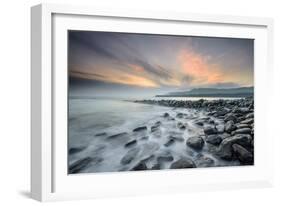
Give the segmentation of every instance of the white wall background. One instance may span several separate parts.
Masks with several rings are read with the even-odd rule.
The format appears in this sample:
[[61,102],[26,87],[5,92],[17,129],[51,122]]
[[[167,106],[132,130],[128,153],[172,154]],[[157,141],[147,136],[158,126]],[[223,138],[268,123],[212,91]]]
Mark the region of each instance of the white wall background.
[[[29,181],[30,163],[29,159],[30,141],[30,42],[30,6],[47,1],[25,0],[7,0],[1,1],[0,14],[1,27],[0,38],[0,93],[1,95],[0,106],[0,199],[1,205],[38,205],[38,202],[34,201],[29,198]],[[119,198],[111,199],[88,200],[69,202],[48,203],[46,204],[73,205],[81,204],[86,205],[120,205],[124,206],[129,205],[202,205],[253,205],[257,204],[264,205],[279,205],[281,202],[281,186],[280,181],[281,167],[280,152],[281,142],[280,121],[281,115],[280,111],[281,99],[281,65],[279,61],[279,57],[281,58],[281,16],[279,1],[269,0],[228,0],[213,0],[209,1],[197,0],[141,0],[137,1],[129,0],[104,0],[100,1],[96,0],[55,0],[47,2],[79,4],[97,6],[146,10],[163,11],[173,11],[199,13],[273,17],[275,21],[274,41],[275,75],[274,83],[275,85],[275,108],[271,111],[277,111],[272,114],[272,129],[276,131],[275,142],[275,187],[270,189],[251,189],[235,191],[220,191],[185,194]]]

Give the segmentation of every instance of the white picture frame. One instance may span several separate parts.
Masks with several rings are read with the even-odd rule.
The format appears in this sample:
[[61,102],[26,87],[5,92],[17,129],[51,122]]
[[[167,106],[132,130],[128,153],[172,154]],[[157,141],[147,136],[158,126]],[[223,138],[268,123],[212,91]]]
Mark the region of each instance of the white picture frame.
[[[181,13],[165,13],[142,11],[104,9],[78,6],[47,4],[41,4],[31,8],[32,69],[32,95],[31,106],[32,110],[31,149],[31,197],[40,201],[47,201],[104,197],[158,193],[162,193],[232,189],[252,187],[268,187],[273,185],[273,134],[269,128],[267,108],[272,104],[270,93],[272,87],[271,80],[273,76],[272,56],[273,46],[273,20],[268,18],[246,17]],[[88,174],[71,176],[67,175],[67,162],[65,162],[67,153],[66,131],[67,119],[65,96],[67,90],[66,71],[67,48],[66,31],[74,27],[78,29],[112,31],[120,31],[144,33],[179,34],[224,37],[254,38],[256,40],[255,51],[255,165],[248,167],[209,168],[199,169],[172,170],[141,172],[130,172],[99,174]],[[154,28],[155,24],[160,25]]]

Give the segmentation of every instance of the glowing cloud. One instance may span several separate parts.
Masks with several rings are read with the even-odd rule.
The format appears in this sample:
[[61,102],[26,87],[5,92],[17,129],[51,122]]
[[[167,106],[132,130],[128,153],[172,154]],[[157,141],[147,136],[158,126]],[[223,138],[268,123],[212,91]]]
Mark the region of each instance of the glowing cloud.
[[191,80],[193,84],[211,84],[224,81],[223,74],[220,69],[219,65],[208,62],[209,56],[205,57],[192,51],[186,50],[182,50],[179,54],[178,58],[180,63],[180,66],[184,75],[187,75],[193,78]]

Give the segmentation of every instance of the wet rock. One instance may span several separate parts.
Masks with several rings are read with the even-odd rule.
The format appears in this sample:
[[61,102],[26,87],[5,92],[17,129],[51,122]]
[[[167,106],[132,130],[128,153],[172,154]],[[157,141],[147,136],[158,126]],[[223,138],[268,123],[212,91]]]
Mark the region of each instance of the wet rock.
[[252,153],[251,153],[246,149],[240,145],[238,144],[233,144],[232,146],[234,154],[236,155],[242,164],[245,164],[250,165],[248,164],[253,164],[253,160],[254,160]]
[[180,130],[185,130],[186,128],[186,126],[181,122],[180,121],[177,125]]
[[242,124],[250,124],[254,123],[254,119],[252,118],[248,119],[245,120],[240,122]]
[[70,165],[69,169],[69,173],[72,174],[80,172],[84,169],[86,169],[91,164],[94,159],[90,157],[85,157],[87,158],[84,158],[75,162],[71,165]]
[[235,126],[234,121],[230,120],[226,122],[225,127],[225,131],[229,133],[230,133],[236,129],[236,124]]
[[238,121],[236,116],[234,114],[230,113],[226,115],[225,116],[224,121],[227,122],[231,120],[235,123]]
[[249,125],[247,124],[238,124],[236,125],[237,129],[245,128],[249,128]]
[[156,121],[154,125],[158,125],[159,126],[163,123],[161,121],[157,121],[157,123]]
[[254,112],[250,113],[246,115],[246,119],[249,119],[254,118],[254,113],[252,113]]
[[195,124],[199,126],[203,126],[204,125],[204,121],[200,120],[195,120],[194,123]]
[[205,167],[203,168],[207,167],[211,167],[215,166],[215,162],[214,159],[213,159],[209,157],[204,156],[200,157],[197,161],[196,159],[196,163],[197,167]]
[[96,136],[104,136],[108,133],[105,132],[100,133],[94,135]]
[[175,136],[169,136],[170,139],[175,141],[182,142],[184,141],[184,138]]
[[215,121],[211,119],[209,121],[208,119],[208,124],[215,124]]
[[237,135],[224,139],[221,143],[219,147],[217,155],[223,159],[227,160],[231,160],[233,158],[232,149],[232,145],[235,144],[239,144],[246,147],[250,145],[252,140],[252,138],[250,135],[246,134],[237,134]]
[[218,110],[216,114],[218,115],[216,116],[224,116],[225,115],[230,111],[226,108],[220,108],[222,109]]
[[147,170],[148,169],[146,163],[142,161],[139,163],[130,170],[133,171],[138,171]]
[[174,139],[170,139],[163,145],[166,147],[167,147],[175,143],[175,140]]
[[159,125],[153,125],[151,128],[151,132],[154,132],[159,129]]
[[191,168],[195,168],[196,166],[195,164],[191,159],[187,158],[182,158],[178,160],[171,164],[170,169],[178,169]]
[[223,139],[229,138],[231,135],[228,133],[222,133],[224,134],[220,134],[220,137]]
[[201,150],[204,145],[204,141],[203,138],[199,136],[194,136],[196,137],[191,137],[187,139],[186,144],[192,148],[195,149],[199,150],[200,148]]
[[129,150],[121,160],[120,163],[124,165],[127,164],[128,164],[139,154],[140,150],[140,148],[134,148],[130,150]]
[[124,132],[123,132],[121,133],[120,133],[113,135],[107,137],[107,139],[113,139],[126,136],[128,133]]
[[204,133],[207,135],[217,134],[218,132],[216,128],[212,126],[205,126],[204,129]]
[[133,140],[128,142],[123,146],[126,147],[130,147],[136,144],[137,144],[137,140]]
[[78,153],[84,150],[86,147],[73,147],[75,148],[71,148],[70,147],[69,152],[70,155]]
[[251,134],[252,130],[249,128],[243,128],[235,130],[235,134]]
[[166,118],[170,116],[169,113],[165,112],[167,113],[163,113],[165,114],[162,116]]
[[135,132],[147,130],[147,127],[145,126],[140,126],[142,127],[138,127],[134,129],[133,128],[133,132]]
[[207,142],[214,145],[219,145],[222,141],[222,137],[219,135],[210,135],[206,137],[206,142]]
[[159,129],[160,125],[162,124],[161,121],[157,121],[151,128],[151,132],[153,132]]
[[223,133],[225,129],[225,125],[221,124],[219,124],[215,126],[217,130],[218,133]]
[[240,107],[242,108],[239,108],[239,112],[243,114],[246,114],[250,112],[248,108],[244,107]]
[[174,160],[173,156],[168,154],[169,155],[161,155],[157,157],[157,162],[169,162]]
[[175,116],[178,118],[183,118],[184,114],[183,113],[179,113]]

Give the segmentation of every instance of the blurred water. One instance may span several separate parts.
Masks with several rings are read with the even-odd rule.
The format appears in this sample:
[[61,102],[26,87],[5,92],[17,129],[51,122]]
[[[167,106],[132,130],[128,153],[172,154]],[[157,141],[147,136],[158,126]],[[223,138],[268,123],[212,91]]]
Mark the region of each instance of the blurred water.
[[[152,105],[136,103],[117,99],[83,98],[71,98],[69,101],[69,119],[68,124],[69,128],[68,135],[68,148],[77,148],[81,147],[86,149],[76,154],[69,155],[69,164],[86,157],[92,157],[101,159],[80,172],[111,172],[129,170],[141,160],[146,158],[151,155],[171,154],[175,160],[185,156],[196,158],[198,152],[186,146],[185,141],[191,136],[203,134],[203,130],[194,124],[194,119],[203,118],[205,115],[194,110],[179,108],[174,108]],[[129,164],[125,166],[119,163],[129,149],[124,147],[127,142],[136,139],[138,144],[134,147],[139,147],[141,151],[135,159]],[[177,134],[184,138],[184,142],[177,142],[168,147],[164,146],[171,134]],[[158,121],[162,122],[159,132],[154,134],[150,132],[150,128]],[[224,162],[213,157],[216,166],[229,165],[234,165],[238,162]],[[109,136],[125,132],[127,133],[124,137],[111,140],[106,139]],[[149,131],[132,132],[132,130],[141,126],[147,126]],[[167,112],[176,120],[168,121],[162,115]],[[200,153],[206,156],[210,156],[206,144]],[[187,129],[182,131],[176,126],[180,122],[186,125]],[[156,163],[155,157],[148,161],[149,167]],[[186,114],[184,119],[175,117],[180,112]],[[162,168],[169,168],[169,162],[162,164]],[[95,135],[105,133],[107,134],[97,136]],[[145,139],[141,138],[148,137]]]

